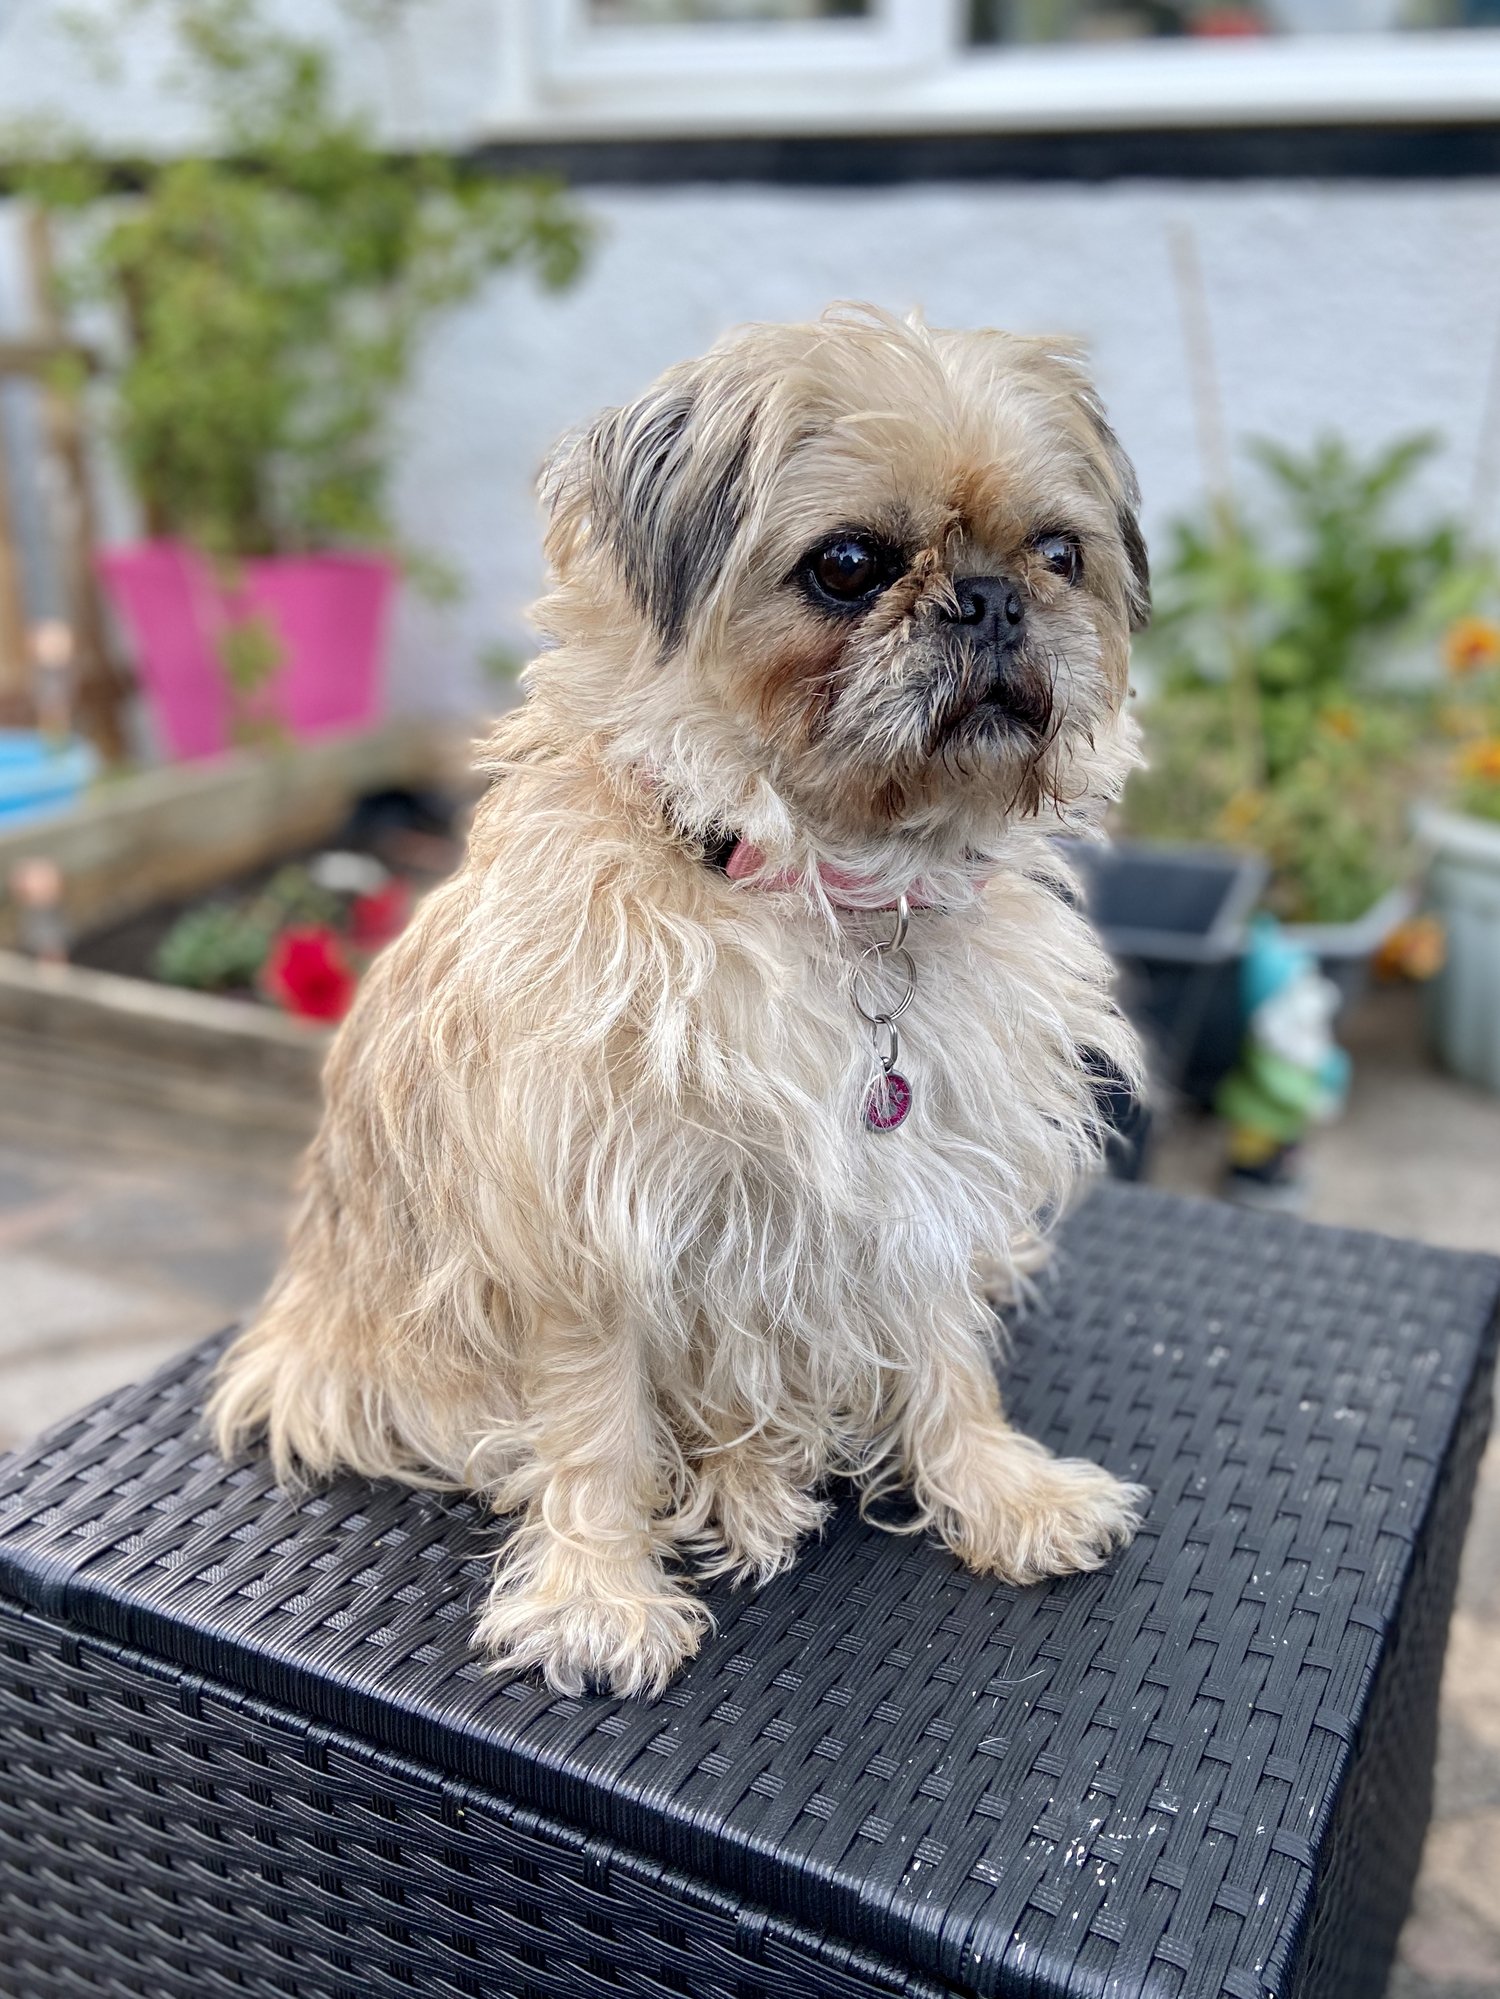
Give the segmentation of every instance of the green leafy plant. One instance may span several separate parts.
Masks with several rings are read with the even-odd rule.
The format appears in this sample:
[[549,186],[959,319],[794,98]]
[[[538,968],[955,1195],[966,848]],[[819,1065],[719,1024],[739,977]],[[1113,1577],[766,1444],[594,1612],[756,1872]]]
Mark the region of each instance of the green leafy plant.
[[1410,532],[1392,524],[1434,440],[1412,437],[1363,461],[1337,439],[1325,439],[1303,454],[1264,444],[1254,454],[1268,485],[1270,525],[1219,505],[1207,523],[1180,522],[1158,579],[1158,615],[1146,653],[1156,678],[1144,719],[1151,768],[1133,781],[1126,805],[1129,830],[1152,838],[1235,843],[1264,852],[1272,864],[1271,907],[1291,920],[1342,921],[1356,918],[1400,879],[1407,864],[1407,808],[1423,777],[1428,695],[1392,674],[1391,667],[1474,601],[1488,583],[1489,569],[1468,551],[1456,524],[1442,519]]
[[186,909],[159,944],[153,958],[153,972],[162,982],[207,991],[235,991],[255,988],[277,936],[290,927],[327,925],[340,915],[339,897],[320,887],[305,865],[290,863],[278,869],[268,882],[250,895],[212,901]]
[[492,271],[519,264],[550,286],[565,285],[580,267],[587,231],[559,187],[541,178],[501,178],[433,152],[396,155],[383,150],[368,119],[340,105],[330,53],[317,43],[272,26],[255,0],[136,0],[88,31],[105,39],[149,7],[168,16],[184,77],[208,111],[212,143],[189,156],[140,168],[140,192],[108,201],[116,167],[54,133],[31,138],[20,184],[52,209],[89,212],[70,274],[73,296],[110,305],[126,338],[111,371],[113,436],[153,534],[179,536],[222,558],[354,545],[394,546],[387,497],[393,400],[410,376],[419,339],[435,318],[471,296]]
[[1439,733],[1449,751],[1452,801],[1463,812],[1500,823],[1500,625],[1490,618],[1470,616],[1458,619],[1445,638],[1444,657],[1450,684],[1436,708]]
[[278,743],[285,741],[285,729],[273,712],[265,709],[260,698],[272,687],[284,661],[284,646],[278,633],[262,612],[231,620],[216,637],[215,650],[228,693],[231,713],[230,739],[241,744],[259,741]]
[[166,983],[206,991],[228,991],[253,988],[275,933],[251,919],[242,907],[212,902],[189,910],[179,917],[156,950],[152,966],[157,978]]
[[1500,726],[1494,733],[1460,753],[1457,801],[1463,810],[1472,815],[1500,823]]

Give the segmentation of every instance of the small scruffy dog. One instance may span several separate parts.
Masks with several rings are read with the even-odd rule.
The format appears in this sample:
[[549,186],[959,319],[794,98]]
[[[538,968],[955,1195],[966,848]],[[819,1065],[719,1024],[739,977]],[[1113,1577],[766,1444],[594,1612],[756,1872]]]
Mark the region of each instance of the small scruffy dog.
[[552,579],[524,703],[492,735],[466,863],[371,970],[327,1063],[327,1103],[284,1271],[222,1368],[212,1414],[226,1451],[263,1428],[282,1476],[336,1471],[471,1488],[517,1516],[477,1636],[500,1663],[541,1669],[554,1688],[658,1692],[697,1646],[709,1617],[675,1565],[763,1580],[821,1523],[830,1475],[910,1494],[912,1514],[971,1568],[1018,1583],[1096,1566],[1134,1531],[1142,1493],[1088,1462],[1059,1460],[1006,1424],[992,1369],[986,1289],[1015,1280],[1100,1144],[1097,1073],[1136,1078],[1137,1052],[1047,833],[1093,826],[1136,758],[1125,698],[1130,633],[1147,615],[1148,580],[1133,473],[1067,342],[929,329],[862,309],[836,309],[814,324],[745,327],[561,446],[544,479]]

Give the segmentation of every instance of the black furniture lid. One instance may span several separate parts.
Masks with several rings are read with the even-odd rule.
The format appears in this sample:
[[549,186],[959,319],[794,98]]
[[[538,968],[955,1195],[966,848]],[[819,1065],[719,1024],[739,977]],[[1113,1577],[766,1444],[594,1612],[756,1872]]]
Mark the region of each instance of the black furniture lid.
[[225,1468],[202,1436],[199,1411],[216,1342],[83,1414],[0,1467],[0,1593],[419,1758],[967,1990],[1055,1991],[1188,1990],[1257,1998],[1300,1946],[1333,1803],[1357,1744],[1379,1660],[1431,1515],[1461,1408],[1489,1361],[1500,1263],[1118,1187],[1099,1187],[1067,1224],[1040,1303],[1019,1324],[1004,1381],[1014,1418],[1035,1436],[1148,1484],[1154,1495],[1146,1530],[1104,1573],[1020,1591],[969,1577],[936,1545],[880,1534],[846,1505],[791,1572],[759,1592],[711,1592],[718,1632],[658,1704],[564,1697],[487,1672],[469,1650],[469,1627],[501,1529],[472,1504],[350,1480],[298,1500],[277,1492],[260,1460]]

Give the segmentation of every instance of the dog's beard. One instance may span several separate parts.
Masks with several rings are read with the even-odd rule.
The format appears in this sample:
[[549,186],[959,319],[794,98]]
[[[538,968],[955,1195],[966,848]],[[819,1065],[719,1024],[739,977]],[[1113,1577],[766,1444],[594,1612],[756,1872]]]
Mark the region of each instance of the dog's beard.
[[916,693],[921,750],[928,759],[941,758],[961,747],[991,748],[998,755],[1031,759],[1048,745],[1061,722],[1052,663],[1019,653],[998,661],[990,650],[970,648],[950,653]]
[[952,644],[925,648],[902,664],[851,677],[827,713],[826,735],[814,745],[815,761],[841,780],[839,788],[863,787],[882,820],[944,806],[1034,816],[1048,800],[1057,801],[1059,761],[1067,738],[1088,706],[1077,699],[1067,663],[1054,653],[1027,646],[999,656],[990,648]]

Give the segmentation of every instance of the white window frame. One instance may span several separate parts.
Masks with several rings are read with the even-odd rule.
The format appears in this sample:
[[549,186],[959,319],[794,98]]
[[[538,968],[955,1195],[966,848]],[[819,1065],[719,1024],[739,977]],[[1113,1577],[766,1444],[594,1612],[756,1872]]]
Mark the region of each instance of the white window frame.
[[951,59],[960,9],[949,0],[872,0],[867,15],[741,25],[722,23],[609,26],[590,22],[588,0],[549,0],[537,10],[541,77],[566,93],[615,92],[635,84],[662,85],[697,80],[714,86],[731,77],[791,78],[898,72]]
[[1095,129],[1468,121],[1500,117],[1500,30],[1314,35],[1258,40],[1152,40],[1125,44],[974,48],[964,41],[964,0],[876,0],[872,17],[739,28],[729,25],[603,28],[588,21],[585,0],[501,0],[501,77],[491,128],[495,137],[563,139],[984,132],[994,134]]

